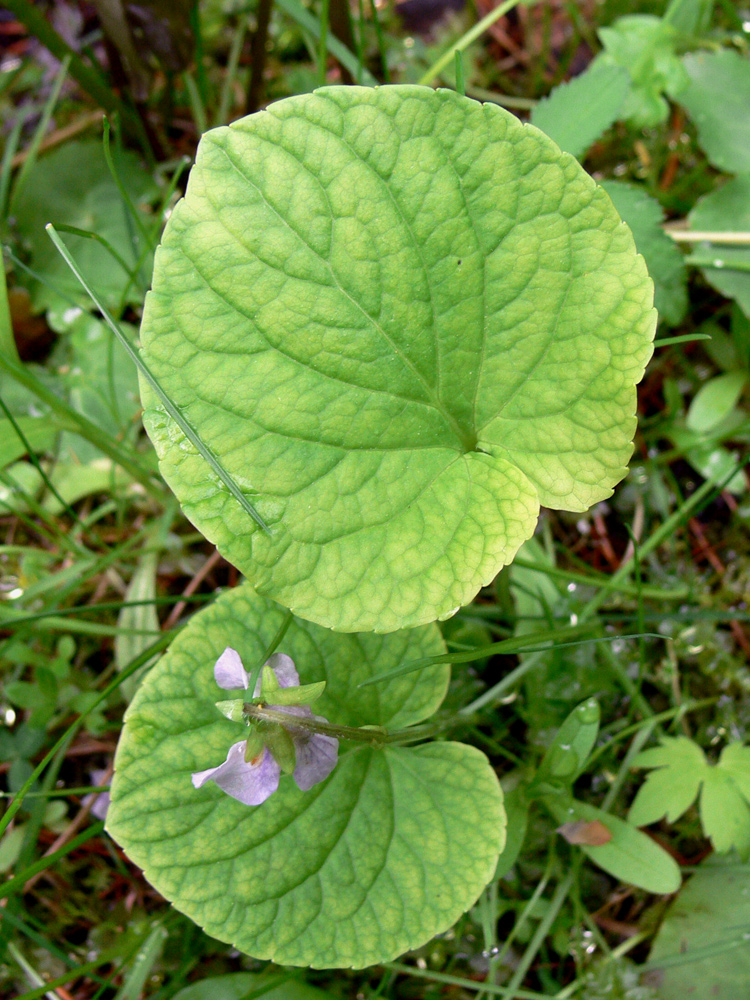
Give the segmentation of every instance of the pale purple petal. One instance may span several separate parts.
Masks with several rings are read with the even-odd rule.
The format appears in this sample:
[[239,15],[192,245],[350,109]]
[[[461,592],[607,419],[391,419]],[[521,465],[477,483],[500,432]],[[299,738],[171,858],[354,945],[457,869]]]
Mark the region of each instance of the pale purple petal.
[[[307,705],[269,705],[270,708],[276,711],[285,713],[289,715],[305,718],[315,718],[312,713],[311,708]],[[328,721],[317,716],[318,721]]]
[[[110,802],[110,792],[89,793],[82,800],[82,806],[90,806],[90,812],[98,819],[105,820]],[[111,775],[110,769],[94,769],[90,772],[93,785],[102,785]]]
[[296,783],[302,791],[306,791],[325,779],[332,771],[337,763],[338,749],[338,739],[321,734],[312,734],[301,736],[298,732],[293,734],[293,739],[296,752],[296,765],[293,776]]
[[[284,688],[288,687],[299,686],[299,676],[292,659],[288,655],[281,653],[273,653],[263,666],[270,666],[276,677],[278,683],[280,687]],[[262,674],[256,683],[255,691],[253,696],[257,698],[261,696],[262,678]]]
[[292,658],[283,653],[273,653],[266,662],[273,670],[276,676],[279,686],[283,688],[299,686],[300,682],[299,676]]
[[233,648],[227,647],[215,663],[214,672],[215,681],[220,688],[228,689],[248,688],[249,680],[248,674],[244,669],[240,656]]
[[230,746],[225,762],[217,767],[191,774],[194,788],[199,788],[212,779],[224,792],[246,805],[258,805],[265,801],[278,787],[280,776],[280,768],[266,747],[254,762],[249,763],[244,760],[246,740]]

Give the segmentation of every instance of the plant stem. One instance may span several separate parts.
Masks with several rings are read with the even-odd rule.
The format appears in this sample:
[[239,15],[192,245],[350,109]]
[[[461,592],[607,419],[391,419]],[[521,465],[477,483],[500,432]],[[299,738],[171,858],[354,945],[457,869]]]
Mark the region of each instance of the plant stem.
[[362,727],[340,726],[318,721],[312,718],[300,717],[284,711],[270,708],[263,704],[245,703],[243,707],[244,715],[251,719],[282,724],[286,729],[297,730],[324,735],[351,742],[366,744],[376,748],[392,745],[404,745],[432,737],[447,728],[452,722],[431,724],[390,732],[380,727]]
[[292,621],[294,616],[291,611],[287,611],[281,625],[261,659],[255,666],[252,672],[249,676],[248,688],[251,693],[254,693],[264,665],[279,646],[287,631]]
[[430,85],[435,78],[455,59],[455,53],[465,50],[493,24],[519,3],[519,0],[506,0],[495,8],[468,31],[437,60],[418,81],[418,85]]
[[247,113],[253,113],[259,110],[264,98],[264,73],[269,26],[273,4],[273,0],[259,0],[256,28],[251,41],[251,74],[247,102]]

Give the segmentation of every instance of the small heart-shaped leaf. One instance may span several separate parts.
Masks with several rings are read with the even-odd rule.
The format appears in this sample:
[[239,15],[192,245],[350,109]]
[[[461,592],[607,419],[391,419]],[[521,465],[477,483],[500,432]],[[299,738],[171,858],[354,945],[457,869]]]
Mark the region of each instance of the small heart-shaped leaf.
[[[246,666],[257,662],[280,628],[285,612],[244,585],[220,597],[213,606],[196,614],[159,663],[150,671],[128,710],[118,751],[107,828],[159,892],[211,934],[258,958],[285,964],[319,967],[361,967],[389,960],[445,930],[471,905],[492,876],[504,841],[505,815],[498,781],[484,754],[460,743],[441,742],[383,748],[340,742],[340,759],[329,779],[302,793],[287,775],[263,805],[249,808],[227,795],[212,781],[194,789],[190,775],[221,764],[231,743],[242,739],[243,729],[215,709],[223,690],[214,682],[213,663],[228,644],[239,652]],[[314,708],[336,725],[402,728],[426,719],[438,708],[447,688],[448,668],[441,664],[359,690],[359,682],[406,661],[445,652],[436,625],[386,635],[343,635],[303,622],[290,625],[281,648],[294,660],[302,683],[327,682]]]

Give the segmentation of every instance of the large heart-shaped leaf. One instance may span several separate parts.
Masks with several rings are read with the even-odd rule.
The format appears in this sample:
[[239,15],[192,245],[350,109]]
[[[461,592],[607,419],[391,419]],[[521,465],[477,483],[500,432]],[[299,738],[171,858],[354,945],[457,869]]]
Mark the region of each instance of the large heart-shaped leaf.
[[341,631],[386,631],[447,617],[489,582],[535,528],[540,503],[579,511],[608,496],[625,472],[635,425],[635,388],[650,354],[655,320],[652,283],[610,200],[577,163],[546,137],[495,105],[482,105],[453,93],[408,85],[376,88],[334,87],[287,100],[203,137],[185,198],[170,219],[157,260],[141,333],[145,357],[167,393],[184,412],[269,525],[270,534],[259,530],[143,385],[147,427],[160,456],[162,471],[191,519],[262,592],[311,620]]
[[[196,791],[190,773],[215,767],[243,734],[214,707],[227,694],[214,683],[212,665],[227,644],[238,650],[248,666],[259,660],[285,617],[282,610],[243,584],[194,617],[167,654],[147,676],[129,708],[118,751],[107,828],[160,893],[214,936],[260,958],[313,967],[364,966],[387,960],[447,929],[475,900],[492,875],[505,838],[501,786],[483,753],[461,743],[441,742],[382,750],[342,743],[339,762],[328,780],[303,794],[288,776],[263,806],[247,807],[226,795],[212,782]],[[449,680],[446,666],[435,666],[359,690],[358,683],[408,660],[445,651],[436,625],[383,636],[338,634],[304,622],[294,622],[280,647],[295,660],[302,683],[327,680],[327,688],[314,707],[332,723],[400,728],[428,718],[441,703]]]

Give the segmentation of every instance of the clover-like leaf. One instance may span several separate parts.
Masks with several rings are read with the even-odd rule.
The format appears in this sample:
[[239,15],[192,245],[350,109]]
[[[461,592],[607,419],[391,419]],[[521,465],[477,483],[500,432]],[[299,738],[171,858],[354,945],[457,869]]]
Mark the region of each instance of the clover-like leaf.
[[708,766],[703,752],[699,746],[685,736],[671,737],[661,737],[661,746],[642,751],[634,759],[633,766],[653,768],[640,788],[628,814],[628,821],[637,826],[650,825],[665,816],[672,823],[687,810],[697,797],[703,777]]
[[700,814],[704,832],[711,840],[716,851],[720,853],[726,853],[735,847],[744,861],[750,853],[750,807],[734,783],[730,774],[720,767],[708,768],[704,774],[700,801]]
[[700,792],[700,818],[705,835],[711,839],[716,851],[727,852],[734,847],[744,857],[750,856],[750,748],[739,743],[729,744],[723,750],[717,766],[708,762],[701,748],[685,736],[660,738],[661,746],[643,751],[634,758],[633,766],[654,768],[640,789],[631,807],[628,820],[637,826],[647,825],[665,817],[672,823],[691,806]]
[[[191,774],[216,766],[247,729],[222,717],[215,707],[223,692],[214,681],[213,663],[229,644],[248,666],[259,661],[285,618],[282,610],[243,584],[194,616],[163,659],[148,674],[129,709],[118,749],[107,828],[161,894],[213,935],[256,957],[288,964],[318,967],[365,966],[387,960],[447,929],[474,901],[493,873],[504,841],[505,817],[499,783],[485,756],[473,748],[452,741],[383,749],[340,743],[340,760],[327,780],[303,793],[289,776],[282,776],[278,790],[259,807],[245,807],[211,782],[193,789]],[[386,635],[343,635],[294,620],[281,647],[294,660],[302,683],[327,681],[316,707],[332,724],[404,727],[428,718],[440,704],[447,688],[448,670],[442,664],[358,690],[359,682],[409,660],[445,651],[436,625]]]
[[540,504],[580,511],[608,495],[625,473],[635,425],[635,388],[653,348],[652,283],[607,195],[542,133],[494,105],[416,86],[334,87],[287,100],[203,137],[186,195],[168,221],[141,327],[144,355],[164,389],[190,419],[271,529],[257,529],[144,386],[145,423],[158,451],[163,473],[192,520],[260,591],[311,621],[342,631],[388,631],[450,616],[496,575],[534,530]]

